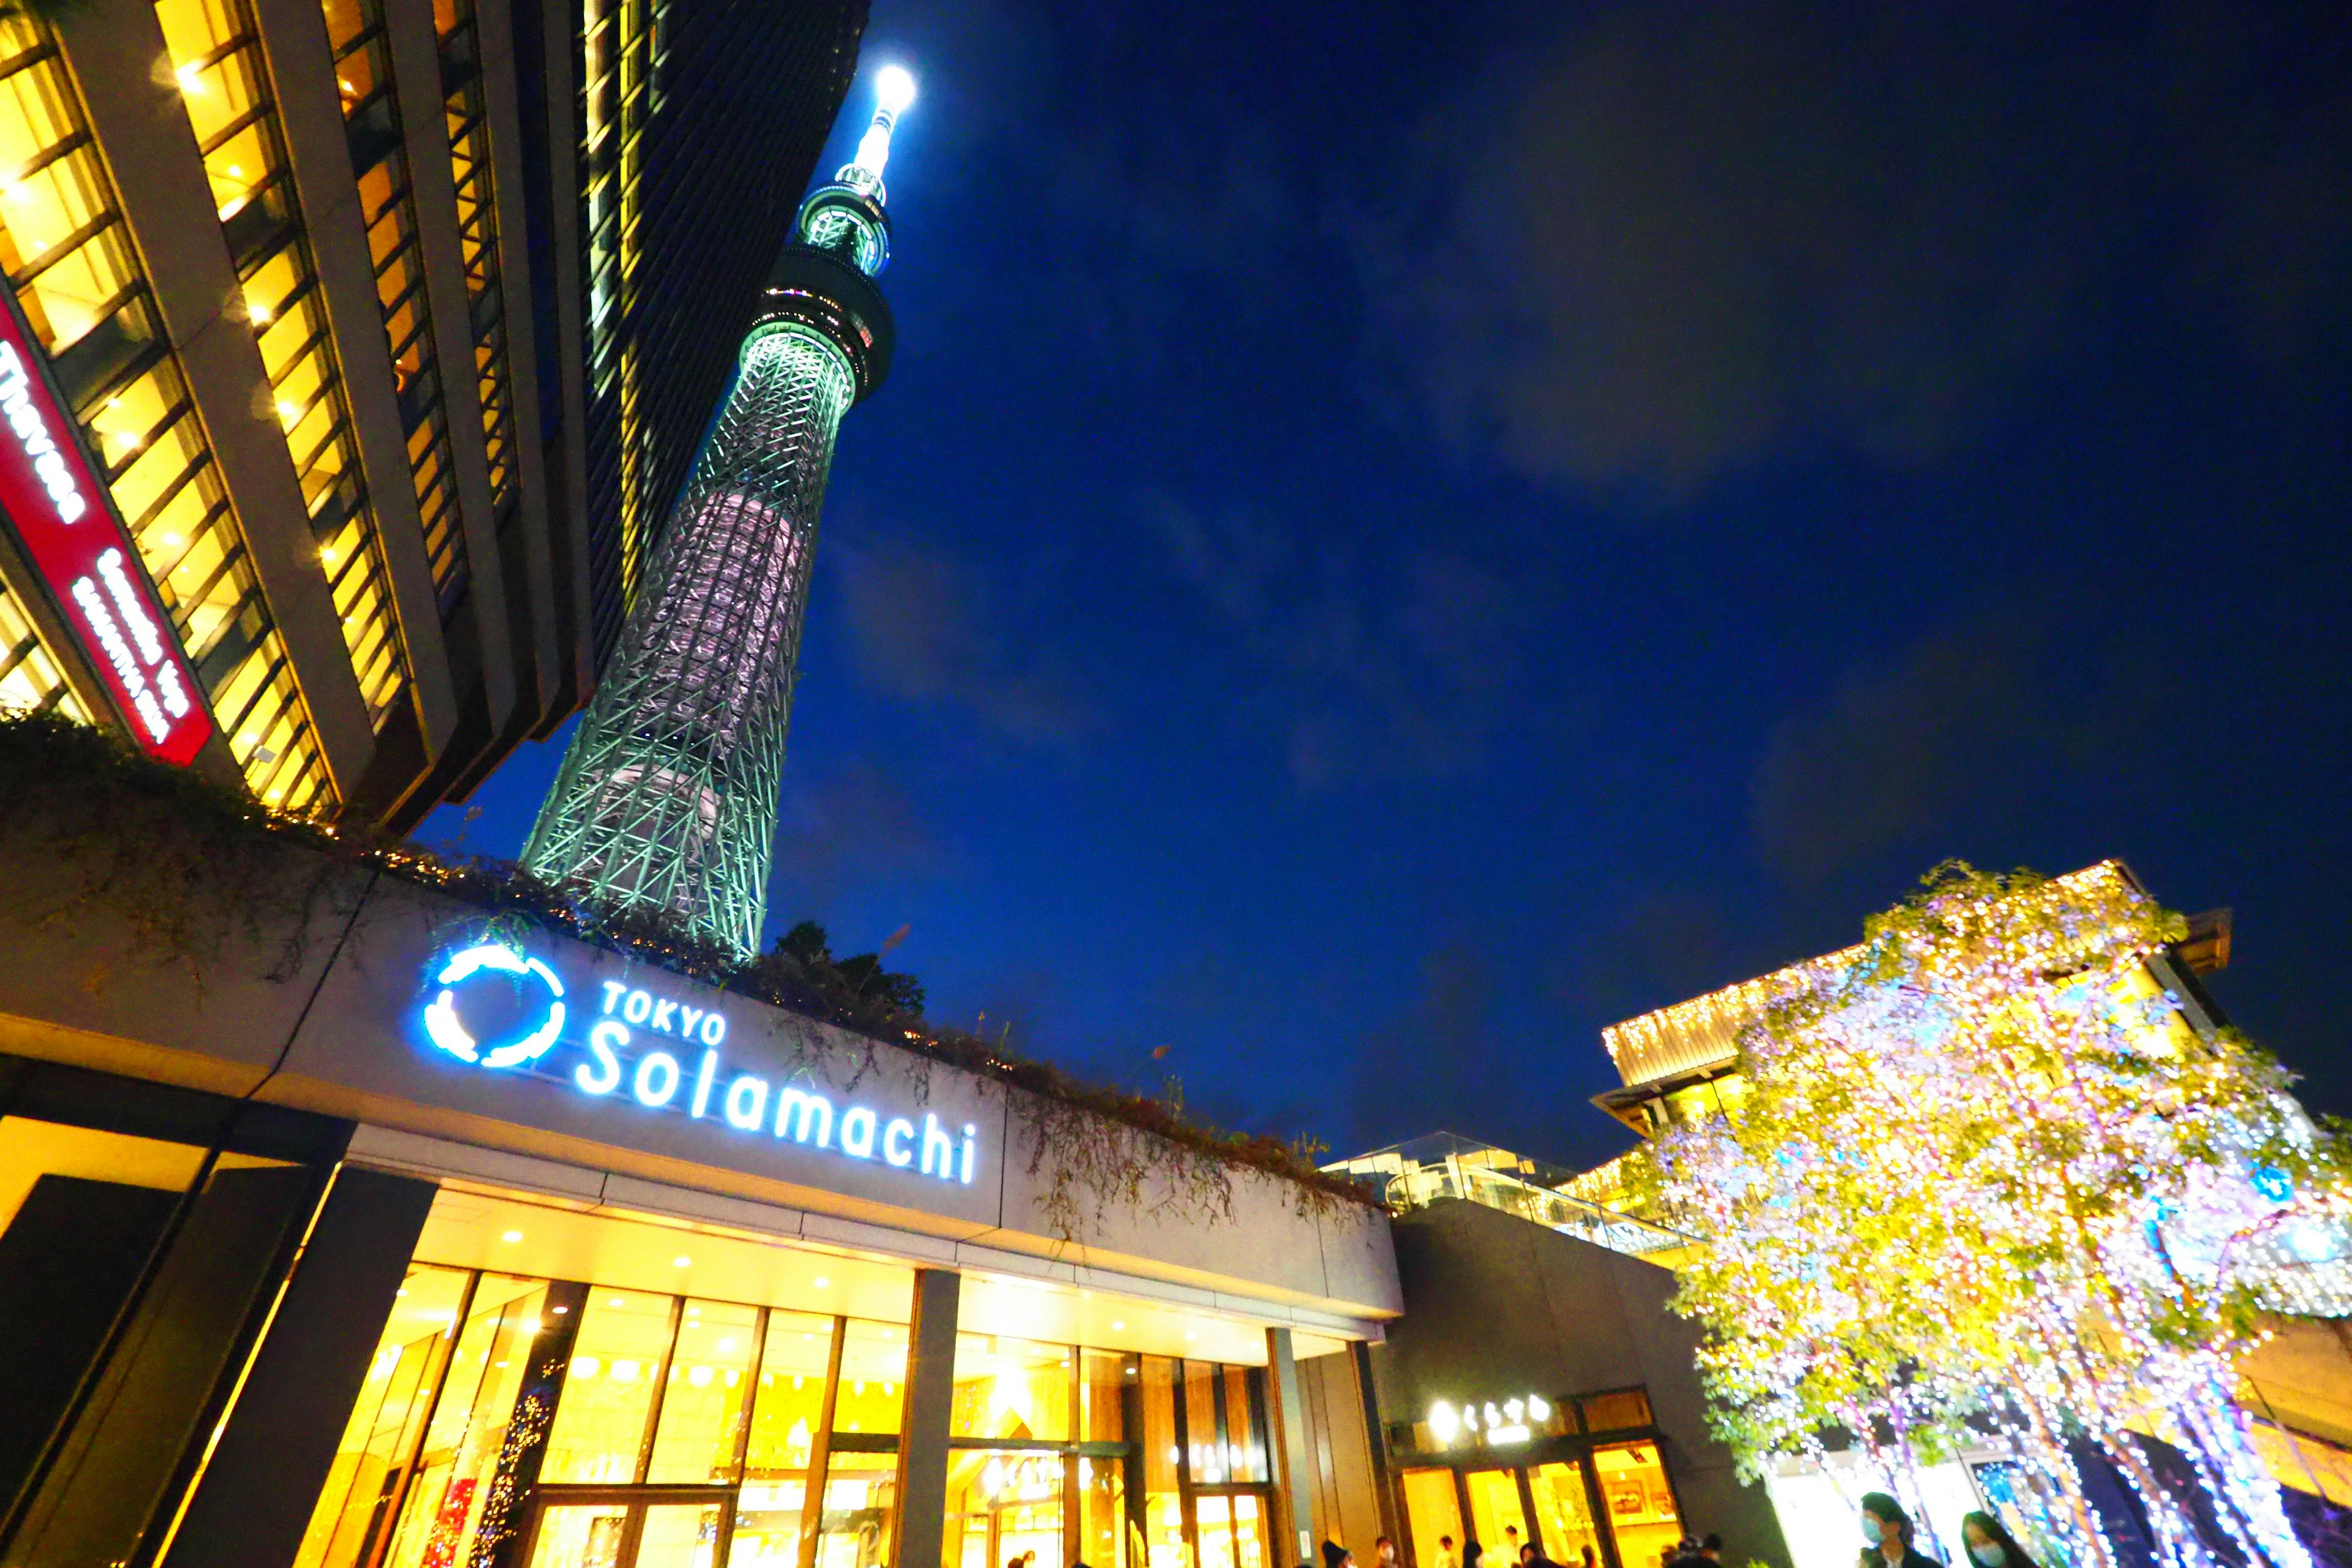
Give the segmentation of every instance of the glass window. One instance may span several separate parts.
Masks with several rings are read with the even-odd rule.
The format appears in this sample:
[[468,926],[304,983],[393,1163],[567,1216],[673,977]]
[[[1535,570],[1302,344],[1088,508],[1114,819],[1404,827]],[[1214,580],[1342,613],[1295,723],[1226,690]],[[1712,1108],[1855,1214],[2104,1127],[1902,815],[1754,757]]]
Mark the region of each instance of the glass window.
[[1142,1393],[1145,1487],[1148,1494],[1174,1493],[1178,1486],[1178,1464],[1181,1455],[1175,1434],[1174,1397],[1176,1363],[1168,1358],[1146,1356],[1140,1358]]
[[1181,1499],[1176,1492],[1152,1493],[1147,1495],[1144,1515],[1146,1568],[1192,1568],[1192,1554],[1183,1528]]
[[1181,1363],[1185,1410],[1185,1455],[1191,1479],[1196,1484],[1220,1484],[1228,1479],[1217,1415],[1218,1368],[1213,1363],[1188,1361]]
[[[630,1512],[628,1503],[604,1503],[548,1506],[541,1512],[530,1568],[620,1568]],[[445,1558],[436,1562],[434,1568],[453,1568],[461,1559]]]
[[1069,1404],[1072,1380],[1071,1349],[999,1336],[960,1334],[957,1339],[953,1399],[950,1429],[951,1436],[1021,1441],[1065,1441],[1070,1437]]
[[382,1541],[439,1381],[472,1276],[463,1270],[412,1265],[404,1280],[295,1561],[296,1568],[349,1568],[372,1561]]
[[1681,1540],[1682,1529],[1677,1508],[1656,1447],[1649,1444],[1633,1444],[1597,1449],[1593,1456],[1595,1473],[1621,1563],[1629,1568],[1658,1562]]
[[1080,1457],[1076,1462],[1081,1513],[1079,1522],[1079,1560],[1092,1568],[1126,1568],[1129,1559],[1124,1495],[1124,1467],[1119,1460]]
[[1271,1479],[1262,1417],[1263,1371],[1230,1365],[1223,1370],[1225,1447],[1223,1460],[1229,1480],[1244,1482],[1265,1482]]
[[992,1568],[1031,1552],[1036,1552],[1037,1568],[1062,1568],[1063,1493],[1066,1461],[1062,1454],[963,1448],[950,1453],[947,1488],[943,1563],[950,1568]]
[[906,1330],[898,1326],[850,1319],[845,1327],[834,1421],[835,1433],[893,1434],[900,1432],[906,1364]]
[[1580,1409],[1585,1430],[1597,1433],[1631,1430],[1652,1425],[1652,1414],[1643,1391],[1635,1389],[1583,1397],[1577,1402]]
[[1195,1500],[1201,1568],[1267,1568],[1265,1510],[1260,1497],[1244,1492],[1228,1496],[1202,1496]]
[[798,1568],[808,1483],[803,1477],[775,1480],[746,1480],[739,1494],[727,1568]]
[[1417,1568],[1459,1568],[1464,1534],[1454,1471],[1449,1468],[1407,1469],[1400,1476]]
[[69,689],[58,660],[19,604],[0,584],[0,707],[19,711],[55,711],[86,723],[89,718]]
[[[811,1464],[814,1434],[822,1423],[824,1393],[832,1352],[834,1321],[829,1317],[772,1310],[768,1316],[745,1469],[746,1480],[800,1474]],[[797,1499],[791,1505],[795,1511],[802,1506]]]
[[457,1336],[441,1393],[429,1419],[422,1450],[414,1462],[415,1478],[399,1507],[401,1524],[385,1563],[392,1568],[436,1568],[460,1560],[489,1495],[528,1367],[529,1352],[540,1330],[547,1287],[541,1281],[493,1275],[481,1276]]
[[1464,1480],[1471,1510],[1470,1534],[1498,1564],[1517,1568],[1521,1547],[1529,1540],[1515,1470],[1491,1469],[1466,1472]]
[[1116,1442],[1125,1439],[1125,1405],[1131,1395],[1139,1399],[1139,1358],[1117,1352],[1089,1350],[1083,1352],[1080,1394],[1082,1404],[1080,1440],[1091,1442]]
[[589,1292],[541,1468],[541,1480],[551,1483],[629,1483],[637,1480],[645,1458],[656,1392],[662,1387],[681,1306],[677,1298],[635,1291],[599,1289]]
[[881,1568],[891,1561],[890,1542],[895,1523],[897,1455],[872,1453],[835,1453],[829,1461],[824,1487],[818,1543],[817,1568]]
[[721,1506],[714,1503],[657,1503],[646,1506],[631,1568],[714,1568],[721,1520]]
[[667,1372],[647,1482],[725,1483],[737,1479],[738,1451],[750,1405],[760,1317],[757,1309],[722,1303],[688,1301]]
[[1599,1540],[1589,1500],[1582,1466],[1576,1462],[1546,1464],[1530,1469],[1528,1477],[1544,1554],[1554,1563],[1575,1568],[1599,1560]]

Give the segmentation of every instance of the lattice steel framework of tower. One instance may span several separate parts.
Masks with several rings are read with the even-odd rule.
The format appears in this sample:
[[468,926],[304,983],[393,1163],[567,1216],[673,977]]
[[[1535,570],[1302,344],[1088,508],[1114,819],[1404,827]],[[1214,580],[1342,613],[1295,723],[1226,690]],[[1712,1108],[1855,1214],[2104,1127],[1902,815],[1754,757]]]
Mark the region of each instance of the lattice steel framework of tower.
[[913,79],[894,66],[877,74],[877,110],[853,161],[803,204],[795,234],[772,270],[726,403],[655,552],[609,668],[573,740],[525,852],[527,868],[624,910],[664,911],[680,918],[697,937],[748,954],[756,949],[762,919],[797,655],[821,507],[840,418],[885,378],[895,336],[888,307],[873,279],[887,262],[889,233],[882,180],[893,125],[913,99]]

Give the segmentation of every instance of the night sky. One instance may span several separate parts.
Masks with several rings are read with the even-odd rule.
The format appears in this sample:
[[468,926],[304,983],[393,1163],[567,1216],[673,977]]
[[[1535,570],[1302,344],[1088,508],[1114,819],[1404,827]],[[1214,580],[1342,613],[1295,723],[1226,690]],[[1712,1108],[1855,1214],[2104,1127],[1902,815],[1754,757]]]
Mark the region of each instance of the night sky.
[[[922,81],[888,169],[899,351],[890,382],[843,427],[802,658],[770,928],[814,916],[845,954],[911,925],[893,960],[928,983],[934,1020],[986,1027],[1083,1073],[1150,1089],[1171,1075],[1212,1121],[1361,1149],[1443,1126],[1573,1164],[1630,1141],[1586,1099],[1612,1083],[1601,1026],[1842,944],[1943,857],[2057,871],[2118,856],[2173,908],[2235,907],[2237,959],[2211,984],[2234,1020],[2302,1071],[2316,1109],[2352,1110],[2346,949],[2352,796],[2352,26],[2343,6],[1673,4],[1216,6],[876,0],[863,69],[904,62]],[[464,848],[514,856],[558,761],[555,745],[525,748],[478,795]],[[822,168],[844,163],[872,102],[861,79]],[[462,812],[445,807],[419,837],[450,842]]]

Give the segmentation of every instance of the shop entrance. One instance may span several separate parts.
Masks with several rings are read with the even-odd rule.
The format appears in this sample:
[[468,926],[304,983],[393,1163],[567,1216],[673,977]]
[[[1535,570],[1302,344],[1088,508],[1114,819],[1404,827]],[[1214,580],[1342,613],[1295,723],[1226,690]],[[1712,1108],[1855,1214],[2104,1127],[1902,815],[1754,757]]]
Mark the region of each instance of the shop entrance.
[[1523,1549],[1531,1545],[1549,1563],[1572,1568],[1655,1568],[1681,1537],[1684,1525],[1655,1444],[1638,1442],[1599,1446],[1523,1465],[1403,1469],[1399,1476],[1417,1568],[1459,1568],[1471,1541],[1482,1549],[1484,1568],[1517,1568]]
[[701,1489],[664,1491],[632,1487],[625,1489],[547,1489],[541,1494],[533,1512],[525,1563],[531,1568],[704,1568],[724,1560],[725,1536],[730,1521],[731,1495]]

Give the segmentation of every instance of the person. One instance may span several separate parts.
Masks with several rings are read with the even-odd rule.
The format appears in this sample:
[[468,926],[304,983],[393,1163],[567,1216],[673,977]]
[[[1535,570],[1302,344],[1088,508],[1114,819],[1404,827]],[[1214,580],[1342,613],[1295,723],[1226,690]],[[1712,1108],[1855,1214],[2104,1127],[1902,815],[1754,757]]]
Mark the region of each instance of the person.
[[1964,1546],[1979,1568],[2039,1568],[1998,1519],[1984,1511],[1971,1511],[1963,1516],[1961,1530]]
[[1505,1549],[1504,1563],[1515,1568],[1524,1560],[1518,1529],[1514,1526],[1505,1526]]
[[1485,1551],[1473,1537],[1465,1541],[1462,1554],[1461,1568],[1486,1568]]
[[1433,1568],[1461,1568],[1455,1553],[1454,1538],[1447,1534],[1442,1534],[1439,1538],[1439,1548]]
[[1941,1568],[1935,1560],[1916,1549],[1914,1524],[1901,1504],[1891,1494],[1871,1491],[1861,1500],[1861,1525],[1865,1543],[1857,1568]]
[[1352,1553],[1338,1542],[1327,1539],[1320,1547],[1325,1568],[1355,1568]]
[[1585,1543],[1580,1548],[1580,1568],[1599,1568],[1596,1549],[1591,1543]]
[[1709,1532],[1699,1543],[1699,1553],[1710,1563],[1719,1564],[1722,1561],[1723,1539],[1719,1532]]
[[1375,1540],[1376,1568],[1397,1568],[1397,1552],[1393,1540],[1382,1534]]

